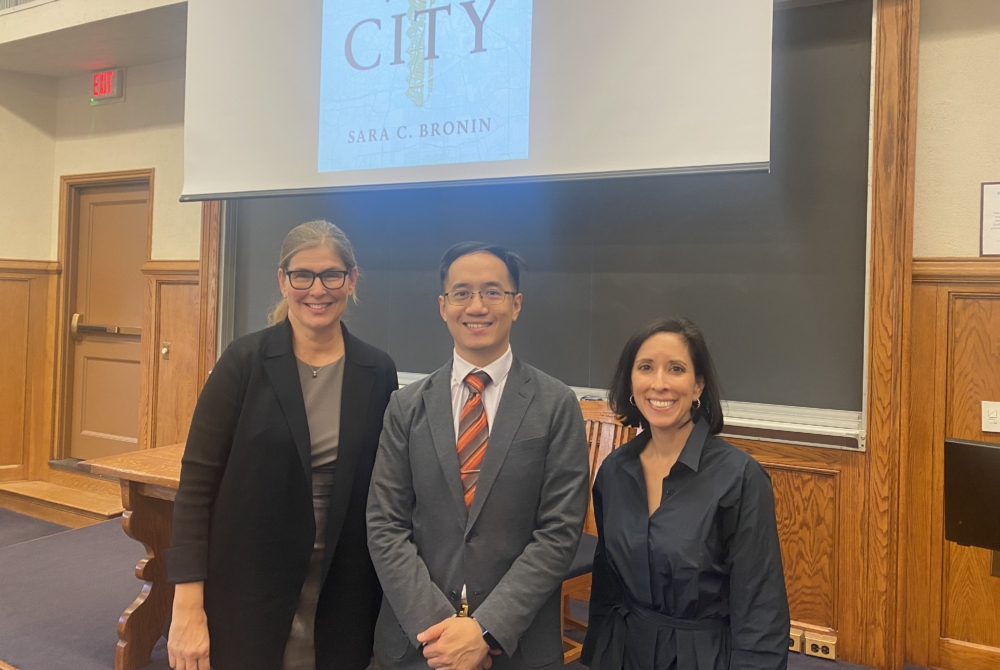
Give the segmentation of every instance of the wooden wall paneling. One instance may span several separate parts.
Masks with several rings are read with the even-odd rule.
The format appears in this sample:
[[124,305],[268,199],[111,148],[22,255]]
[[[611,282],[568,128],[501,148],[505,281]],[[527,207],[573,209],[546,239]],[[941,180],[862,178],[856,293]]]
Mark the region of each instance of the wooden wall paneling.
[[975,283],[1000,284],[1000,259],[987,257],[979,258],[926,258],[914,259],[912,277],[914,283],[953,284],[970,284]]
[[[58,438],[60,399],[58,383],[61,363],[59,330],[61,323],[61,300],[60,287],[65,283],[61,263],[53,263],[54,267],[44,282],[45,290],[37,305],[38,342],[40,346],[31,370],[38,375],[33,390],[32,407],[37,410],[32,413],[32,441],[30,449],[28,480],[45,480],[51,472],[47,462],[58,453]],[[32,344],[36,343],[33,335]]]
[[838,534],[839,472],[812,468],[771,465],[765,468],[770,476],[775,493],[776,515],[781,543],[791,620],[837,630],[837,576]]
[[1000,397],[1000,259],[919,259],[914,262],[913,314],[910,355],[909,424],[910,447],[907,456],[907,508],[905,534],[906,578],[905,660],[910,664],[954,670],[976,670],[1000,667],[1000,580],[989,576],[988,552],[955,545],[944,540],[943,469],[943,441],[948,436],[997,442],[997,436],[981,433],[979,401]]
[[51,275],[60,273],[60,264],[56,261],[13,259],[0,258],[0,271],[6,275],[33,277],[37,275]]
[[859,500],[864,500],[863,541],[858,555],[863,557],[859,604],[863,617],[850,630],[862,637],[861,655],[851,659],[881,670],[900,668],[902,661],[902,636],[897,634],[902,622],[900,579],[903,558],[899,550],[900,461],[906,440],[905,402],[906,372],[904,361],[911,286],[913,185],[914,181],[919,0],[881,0],[876,3],[873,119],[869,301],[866,488]]
[[0,351],[5,352],[0,358],[0,481],[12,481],[26,478],[27,464],[28,385],[29,371],[29,320],[32,279],[24,277],[0,277],[0,313],[3,317],[0,321]]
[[51,343],[50,302],[60,269],[57,262],[0,259],[0,312],[3,316],[0,326],[0,351],[5,352],[0,362],[0,482],[35,478],[40,470],[39,463],[47,461],[51,443],[52,382],[51,375]]
[[935,666],[955,670],[996,670],[1000,665],[1000,656],[996,648],[983,646],[951,639],[941,639],[940,644],[939,660]]
[[199,357],[200,345],[199,332],[200,320],[184,318],[186,314],[196,313],[200,300],[198,283],[160,283],[158,337],[158,344],[170,342],[169,359],[159,356],[155,403],[156,410],[152,446],[166,446],[185,442],[201,384],[199,373]]
[[200,350],[198,356],[199,365],[198,372],[199,387],[205,382],[216,361],[218,314],[218,291],[220,256],[220,235],[222,202],[217,201],[203,203],[202,211],[199,285],[200,283],[200,331],[199,336]]
[[794,621],[838,632],[838,658],[855,660],[862,654],[863,632],[860,628],[860,591],[863,563],[861,559],[862,539],[859,530],[863,516],[863,506],[859,503],[864,491],[864,454],[733,438],[729,440],[759,461],[772,477],[790,608]]
[[[144,296],[142,368],[140,387],[139,449],[145,449],[175,444],[185,439],[200,385],[199,368],[199,332],[201,321],[199,281],[200,264],[196,261],[150,261],[142,268],[146,283]],[[164,358],[161,351],[164,342],[170,342],[168,358]]]
[[[192,281],[191,277],[196,277],[193,281],[197,284],[197,278],[200,272],[200,262],[195,260],[152,260],[146,262],[141,269],[142,273],[146,276],[155,276],[163,280],[173,280]],[[200,318],[200,314],[196,318]]]
[[[947,411],[944,436],[1000,443],[1000,435],[981,431],[981,400],[1000,401],[1000,291],[980,292],[971,293],[952,291],[948,297],[949,343]],[[991,552],[983,549],[961,546],[944,541],[944,600],[942,637],[994,648],[996,660],[1000,662],[1000,580],[990,575]]]
[[[924,438],[925,462],[931,477],[930,487],[931,511],[928,527],[931,541],[928,545],[930,575],[925,578],[932,607],[929,611],[930,635],[930,664],[940,666],[940,636],[942,628],[943,552],[944,525],[943,508],[943,444],[947,411],[946,391],[948,383],[948,345],[947,336],[949,318],[947,306],[948,292],[945,287],[936,287],[935,294],[934,341],[933,395],[930,407],[932,412],[931,433]],[[920,497],[922,492],[913,489],[913,496]]]
[[934,445],[939,426],[943,423],[945,374],[947,353],[944,338],[938,338],[937,333],[945,331],[947,322],[946,310],[938,310],[939,290],[936,285],[914,284],[912,296],[911,336],[908,354],[910,359],[909,412],[909,447],[906,454],[907,509],[903,518],[904,550],[906,560],[904,597],[905,623],[905,662],[924,667],[931,665],[931,648],[929,631],[939,630],[938,620],[932,614],[932,594],[940,591],[940,571],[935,571],[932,566],[941,562],[935,561],[932,542],[935,504]]

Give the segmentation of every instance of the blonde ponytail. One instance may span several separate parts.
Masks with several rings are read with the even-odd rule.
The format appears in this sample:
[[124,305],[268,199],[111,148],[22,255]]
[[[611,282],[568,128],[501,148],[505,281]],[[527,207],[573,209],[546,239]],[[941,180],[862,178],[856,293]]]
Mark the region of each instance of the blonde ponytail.
[[269,314],[268,325],[271,326],[275,325],[286,319],[288,314],[288,306],[287,301],[283,296],[277,302]]

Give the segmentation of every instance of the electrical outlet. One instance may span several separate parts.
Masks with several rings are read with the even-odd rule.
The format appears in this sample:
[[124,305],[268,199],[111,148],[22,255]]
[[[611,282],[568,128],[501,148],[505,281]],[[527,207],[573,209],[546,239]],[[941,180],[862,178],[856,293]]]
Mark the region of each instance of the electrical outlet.
[[813,656],[831,660],[835,660],[837,639],[835,636],[827,635],[806,631],[804,634],[804,653],[809,656]]
[[1000,433],[1000,402],[994,402],[982,401],[982,432],[995,432]]
[[803,636],[804,634],[802,630],[797,628],[791,627],[789,635],[789,650],[798,653],[803,653]]

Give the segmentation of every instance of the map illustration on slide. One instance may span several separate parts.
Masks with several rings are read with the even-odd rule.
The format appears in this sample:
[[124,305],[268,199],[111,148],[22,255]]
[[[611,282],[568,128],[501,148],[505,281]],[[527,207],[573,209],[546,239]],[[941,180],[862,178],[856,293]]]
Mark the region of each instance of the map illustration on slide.
[[528,158],[532,0],[323,0],[323,10],[318,157],[318,171],[324,172],[521,159]]

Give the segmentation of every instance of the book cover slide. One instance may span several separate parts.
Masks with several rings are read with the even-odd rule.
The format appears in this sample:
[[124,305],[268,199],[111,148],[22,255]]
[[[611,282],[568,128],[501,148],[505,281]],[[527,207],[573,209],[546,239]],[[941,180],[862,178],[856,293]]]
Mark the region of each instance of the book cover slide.
[[323,172],[520,159],[528,158],[532,0],[469,0],[462,2],[438,0],[324,0],[323,11],[318,170]]

